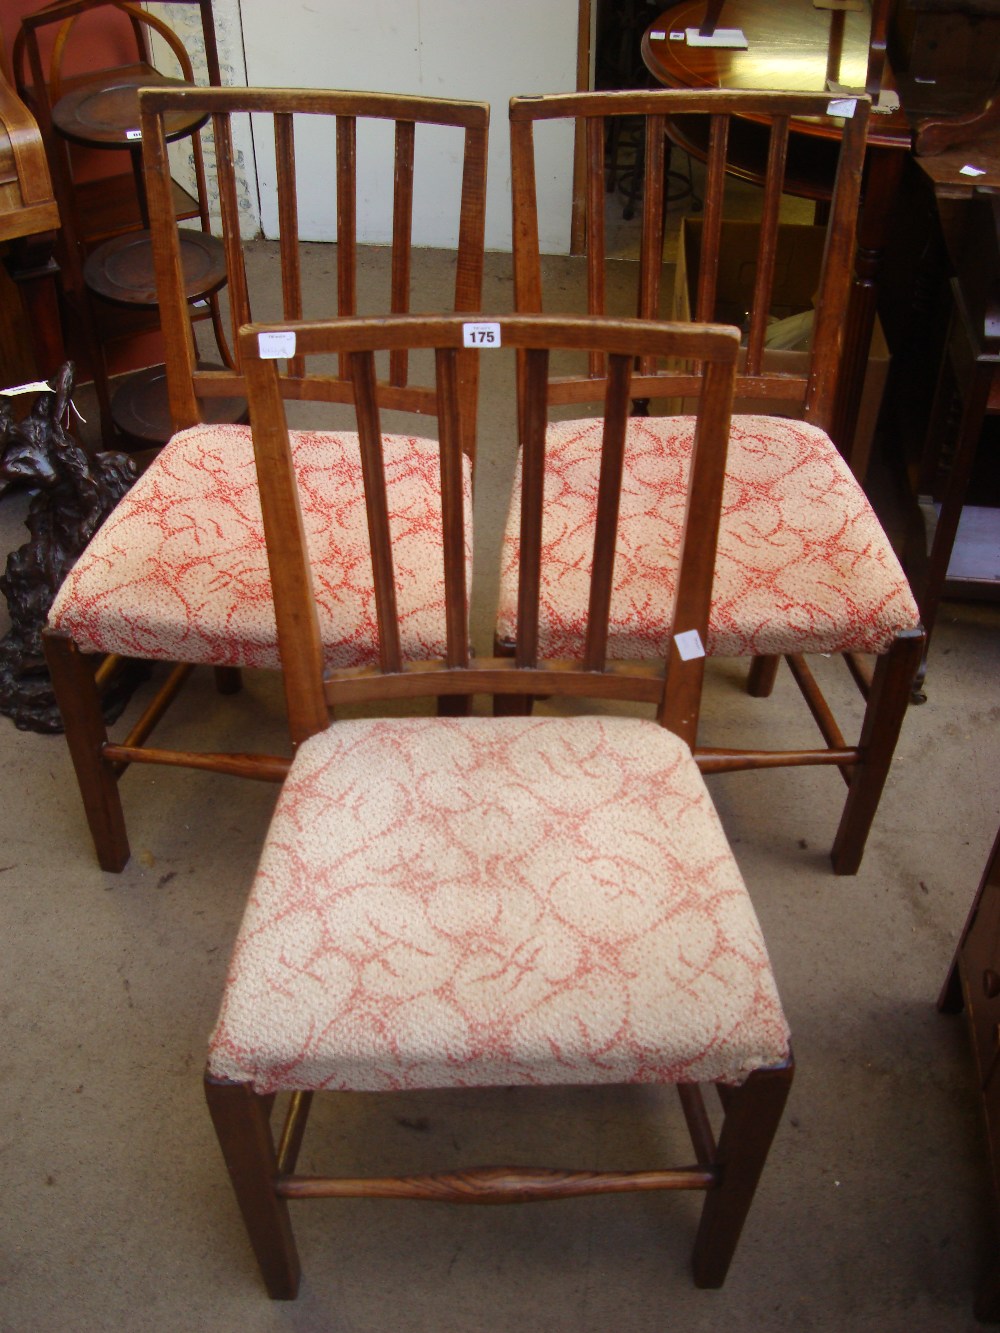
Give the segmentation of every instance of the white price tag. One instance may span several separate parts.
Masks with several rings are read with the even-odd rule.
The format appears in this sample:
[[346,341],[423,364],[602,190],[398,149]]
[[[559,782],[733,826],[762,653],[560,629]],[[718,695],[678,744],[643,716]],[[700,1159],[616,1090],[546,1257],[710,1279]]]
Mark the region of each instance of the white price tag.
[[492,349],[501,347],[501,329],[499,323],[489,322],[468,322],[463,325],[463,343],[464,347],[488,348]]
[[685,33],[682,29],[681,31],[671,31],[669,35],[671,41],[681,42],[685,42]]
[[656,40],[660,41],[665,40],[667,35],[665,31],[658,30],[656,31],[650,31],[649,36],[650,40]]
[[981,176],[986,174],[986,170],[974,166],[969,163],[960,168],[959,173],[966,176],[975,177]]
[[835,117],[851,118],[854,116],[857,104],[857,100],[853,98],[844,98],[831,101],[828,105],[826,111],[827,115]]
[[125,132],[125,136],[127,140],[141,140],[142,136],[142,132],[141,129],[136,128],[134,129],[127,129]]
[[690,27],[685,30],[687,45],[694,47],[714,47],[732,49],[748,49],[748,42],[743,30],[736,28],[718,28],[710,35],[702,35],[698,28]]
[[673,636],[680,656],[683,661],[687,661],[706,656],[698,630],[693,629]]
[[294,331],[279,331],[277,332],[262,332],[258,334],[258,346],[259,354],[262,359],[281,359],[294,357],[296,349],[296,335]]
[[29,393],[39,393],[43,392],[54,393],[55,391],[49,383],[42,381],[36,381],[6,388],[0,389],[0,393],[4,396],[14,396]]

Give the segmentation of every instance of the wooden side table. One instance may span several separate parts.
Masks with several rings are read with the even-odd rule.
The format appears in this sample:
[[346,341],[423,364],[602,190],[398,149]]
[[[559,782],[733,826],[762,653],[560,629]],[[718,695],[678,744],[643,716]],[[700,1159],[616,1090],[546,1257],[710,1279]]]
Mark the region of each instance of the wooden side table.
[[[77,335],[79,350],[94,379],[105,447],[122,444],[131,449],[162,445],[169,436],[149,438],[147,429],[168,416],[161,366],[140,373],[112,395],[107,345],[159,329],[148,212],[143,178],[138,93],[141,86],[186,86],[195,83],[191,58],[180,39],[164,21],[135,7],[128,9],[137,56],[135,62],[64,76],[65,49],[77,17],[92,10],[109,23],[122,20],[114,0],[54,0],[23,19],[14,52],[14,66],[23,94],[35,110],[46,145],[63,223],[61,253],[64,308]],[[181,109],[167,125],[167,138],[191,140],[195,185],[193,194],[172,182],[174,216],[199,220],[201,229],[184,229],[182,257],[194,318],[211,317],[218,341],[222,323],[216,294],[227,279],[222,244],[212,236],[198,132],[206,117]],[[128,169],[85,182],[77,180],[71,146],[114,154],[128,162]],[[199,6],[209,82],[221,83],[211,0],[184,0]],[[165,43],[181,71],[182,79],[164,76],[151,65],[151,43],[155,36]],[[44,41],[52,44],[48,69],[43,58]]]
[[[965,1008],[970,1028],[986,1121],[994,1197],[1000,1210],[1000,835],[999,831],[938,1003],[940,1011],[953,1013]],[[1000,1322],[1000,1257],[998,1253],[975,1298],[974,1312],[978,1319],[989,1322]]]

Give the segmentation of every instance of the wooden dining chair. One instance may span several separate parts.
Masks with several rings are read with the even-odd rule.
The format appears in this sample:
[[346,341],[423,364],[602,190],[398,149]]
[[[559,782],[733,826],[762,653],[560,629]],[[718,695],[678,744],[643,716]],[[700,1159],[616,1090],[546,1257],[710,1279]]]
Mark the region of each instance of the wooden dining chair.
[[[395,139],[384,165],[384,198],[390,210],[391,290],[371,299],[370,313],[408,311],[418,266],[412,242],[415,167],[437,170],[439,217],[454,219],[454,310],[473,311],[479,307],[482,280],[488,106],[385,94],[325,91],[188,88],[143,90],[141,125],[173,423],[176,433],[99,531],[63,584],[50,613],[45,650],[99,861],[105,870],[121,870],[130,852],[118,785],[122,772],[133,762],[179,765],[279,782],[287,769],[287,756],[191,752],[146,743],[193,664],[216,667],[222,689],[237,688],[240,668],[279,669],[279,658],[249,426],[213,423],[213,404],[245,394],[243,367],[210,369],[200,367],[181,275],[180,233],[169,207],[170,175],[163,123],[172,112],[198,110],[209,117],[228,275],[227,293],[233,332],[253,317],[294,319],[305,313],[347,316],[357,313],[359,125],[386,122]],[[352,440],[336,435],[337,464],[326,436],[307,429],[296,436],[296,456],[311,478],[308,501],[317,557],[340,575],[323,602],[323,636],[331,663],[360,666],[376,657],[377,638],[370,611],[370,575],[363,546],[360,480]],[[270,131],[274,142],[279,225],[280,289],[267,306],[248,278],[241,238],[232,118],[251,112],[259,146]],[[408,636],[404,649],[422,657],[444,632],[440,589],[427,581],[420,514],[439,502],[418,449],[401,438],[395,443],[396,475],[389,502],[414,515],[406,557],[413,574],[402,594]],[[294,148],[306,121],[330,165],[311,159],[307,170],[329,181],[329,205],[337,220],[336,290],[303,292]],[[161,689],[121,741],[110,741],[100,708],[103,684],[124,660],[149,659],[177,664]],[[307,374],[300,358],[288,357],[282,379],[292,398],[343,403],[354,393],[341,364],[318,367]],[[391,357],[381,390],[385,407],[419,411],[433,410],[434,393],[400,351]],[[463,449],[470,487],[475,447],[475,359],[471,352],[459,359]]]
[[[457,317],[247,327],[241,337],[289,711],[297,744],[235,946],[206,1070],[207,1101],[261,1272],[272,1298],[294,1298],[300,1270],[286,1205],[290,1199],[370,1196],[459,1203],[518,1202],[629,1190],[696,1189],[707,1191],[694,1251],[694,1280],[703,1287],[722,1284],[793,1076],[788,1034],[758,922],[688,744],[695,734],[703,664],[698,645],[706,628],[737,340],[736,330],[593,319],[501,318],[467,326]],[[296,1173],[296,1162],[314,1092],[385,1091],[588,1084],[676,1084],[692,1141],[696,1164],[638,1171],[502,1165],[370,1178]],[[693,442],[689,517],[677,530],[678,580],[669,650],[663,662],[619,671],[606,656],[608,604],[633,361],[637,356],[694,358],[705,388]],[[379,623],[380,662],[360,670],[323,672],[322,575],[309,553],[280,374],[269,352],[274,333],[295,335],[297,355],[346,354],[354,386]],[[517,657],[492,660],[469,655],[458,370],[465,339],[489,332],[490,356],[521,355],[525,458]],[[602,421],[601,486],[585,654],[577,660],[544,661],[536,636],[546,553],[541,539],[550,351],[569,347],[607,355],[607,381],[594,381]],[[391,468],[380,424],[374,353],[432,348],[436,367],[442,508],[436,564],[449,608],[447,649],[423,663],[406,662],[400,650],[400,568],[387,511]],[[546,717],[385,716],[385,706],[429,690],[448,696],[501,690],[559,697]],[[649,697],[651,679],[658,699],[657,720],[610,714],[607,701]],[[718,1132],[698,1085],[716,1083],[724,1115]],[[268,1122],[278,1093],[291,1093],[288,1118],[279,1135]],[[329,722],[328,708],[366,704],[363,716]]]
[[[705,145],[707,163],[694,319],[714,318],[728,185],[746,168],[729,151],[748,123],[769,136],[757,245],[737,384],[716,575],[706,646],[709,656],[753,658],[748,687],[752,695],[770,695],[781,656],[786,659],[824,742],[791,749],[695,747],[703,773],[820,764],[839,768],[848,792],[831,856],[837,873],[856,873],[889,769],[924,641],[916,604],[889,540],[831,435],[840,352],[847,318],[868,102],[860,97],[843,131],[816,291],[810,350],[793,365],[775,363],[765,346],[779,266],[780,207],[790,149],[790,118],[824,116],[831,99],[825,94],[657,91],[514,98],[511,103],[515,295],[518,312],[550,310],[554,302],[544,300],[534,156],[536,126],[545,121],[575,121],[587,143],[586,309],[593,314],[608,311],[611,277],[604,237],[601,149],[608,119],[626,114],[646,118],[646,182],[633,308],[640,317],[655,319],[665,306],[663,166],[667,135]],[[660,533],[680,503],[686,446],[674,417],[635,415],[626,456],[627,500],[619,527],[619,563],[612,607],[615,652],[624,657],[658,656],[667,640],[672,567]],[[547,503],[546,543],[558,551],[551,584],[543,590],[542,642],[547,653],[573,654],[581,640],[586,608],[579,571],[586,569],[589,520],[597,492],[596,426],[581,421],[575,429],[562,425],[559,445],[564,483]],[[858,740],[848,741],[806,658],[813,654],[842,654],[865,702]],[[498,650],[512,651],[516,640],[518,524],[516,496],[508,523],[497,630]],[[672,392],[669,377],[641,362],[632,389],[638,410]],[[586,399],[591,375],[603,373],[596,359],[552,386],[557,400],[569,405]],[[623,267],[613,268],[618,287]]]

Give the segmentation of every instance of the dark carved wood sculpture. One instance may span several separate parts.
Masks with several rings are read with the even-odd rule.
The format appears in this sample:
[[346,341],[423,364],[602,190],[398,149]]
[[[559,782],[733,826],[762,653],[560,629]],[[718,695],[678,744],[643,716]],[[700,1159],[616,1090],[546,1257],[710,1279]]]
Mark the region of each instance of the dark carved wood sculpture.
[[[62,731],[62,720],[53,695],[40,638],[53,599],[66,574],[99,526],[136,479],[135,463],[126,453],[88,454],[62,427],[73,387],[74,366],[67,362],[52,381],[53,393],[40,393],[23,421],[15,419],[12,399],[0,399],[0,494],[17,485],[28,487],[30,499],[25,521],[31,538],[9,555],[0,586],[8,606],[11,626],[0,642],[0,711],[13,719],[18,728],[43,732]],[[119,714],[137,682],[135,673],[122,673],[103,698],[109,721]]]

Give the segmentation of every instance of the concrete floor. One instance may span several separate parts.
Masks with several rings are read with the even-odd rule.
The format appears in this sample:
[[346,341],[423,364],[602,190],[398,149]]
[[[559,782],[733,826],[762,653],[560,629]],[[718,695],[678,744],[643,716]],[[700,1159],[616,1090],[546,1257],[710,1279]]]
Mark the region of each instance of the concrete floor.
[[[299,1302],[282,1306],[268,1301],[252,1260],[202,1100],[200,1073],[231,944],[276,792],[268,786],[166,769],[132,770],[122,782],[134,857],[118,877],[97,869],[63,740],[19,731],[0,718],[5,760],[0,771],[6,835],[0,865],[4,1077],[0,1094],[4,1199],[0,1227],[0,1329],[5,1333],[155,1331],[540,1330],[576,1333],[678,1329],[931,1331],[972,1328],[972,1291],[996,1242],[970,1054],[963,1022],[938,1015],[933,1005],[998,824],[1000,611],[949,603],[937,627],[925,705],[911,710],[860,875],[838,880],[826,861],[844,786],[829,769],[715,777],[710,784],[761,918],[795,1040],[798,1072],[790,1103],[725,1289],[696,1292],[687,1271],[699,1200],[687,1195],[645,1195],[480,1211],[366,1201],[301,1204],[294,1210],[305,1274]],[[633,1165],[687,1153],[674,1100],[651,1090],[500,1092],[473,1097],[452,1093],[328,1100],[316,1111],[302,1164],[364,1171],[478,1159]],[[252,677],[239,697],[219,700],[207,675],[184,696],[167,725],[173,740],[206,748],[266,749],[282,745],[281,699],[274,679]],[[484,541],[476,592],[488,602],[493,587],[489,567],[512,458],[509,368],[484,358],[477,535]],[[772,739],[812,732],[786,676],[770,702],[747,699],[735,664],[712,663],[702,717],[710,744],[759,730]],[[508,260],[491,259],[484,306],[509,310]],[[0,500],[4,550],[23,541],[23,495]]]

